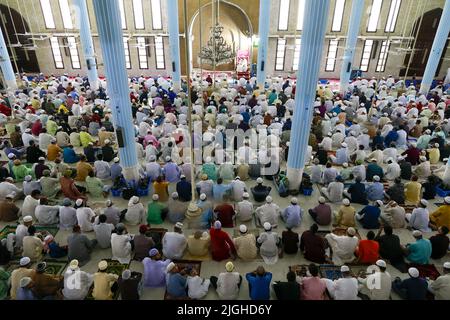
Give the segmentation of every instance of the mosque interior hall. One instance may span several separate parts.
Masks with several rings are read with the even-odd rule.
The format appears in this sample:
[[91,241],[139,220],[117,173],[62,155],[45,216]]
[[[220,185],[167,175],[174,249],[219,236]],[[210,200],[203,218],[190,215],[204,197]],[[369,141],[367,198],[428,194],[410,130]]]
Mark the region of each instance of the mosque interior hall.
[[0,300],[450,300],[450,0],[0,0]]

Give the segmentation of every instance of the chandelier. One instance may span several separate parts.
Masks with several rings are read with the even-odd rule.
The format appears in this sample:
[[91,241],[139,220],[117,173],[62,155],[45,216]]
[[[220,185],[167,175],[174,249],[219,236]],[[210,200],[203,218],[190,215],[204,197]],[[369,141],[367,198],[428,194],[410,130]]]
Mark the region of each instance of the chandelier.
[[228,45],[222,36],[223,28],[218,22],[210,31],[210,36],[206,46],[202,47],[200,52],[198,56],[205,63],[212,65],[218,66],[230,63],[234,61],[235,56],[235,52],[230,45]]

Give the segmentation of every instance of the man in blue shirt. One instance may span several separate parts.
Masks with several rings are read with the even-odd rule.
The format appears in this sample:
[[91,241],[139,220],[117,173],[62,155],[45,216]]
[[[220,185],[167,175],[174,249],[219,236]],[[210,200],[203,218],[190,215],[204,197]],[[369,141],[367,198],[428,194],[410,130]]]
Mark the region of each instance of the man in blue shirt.
[[413,233],[413,235],[416,240],[417,241],[406,246],[407,253],[408,251],[407,260],[412,263],[421,264],[428,264],[431,256],[432,251],[432,247],[431,242],[427,239],[423,239],[422,231],[416,230]]
[[223,202],[224,198],[224,197],[231,189],[231,188],[230,184],[223,184],[223,180],[222,178],[218,178],[217,181],[217,183],[213,185],[213,192],[214,202],[215,200],[218,204],[219,203]]
[[246,273],[246,278],[249,284],[249,288],[250,298],[253,300],[270,300],[270,285],[272,277],[272,273],[266,272],[263,266],[259,266],[254,272]]
[[167,292],[171,298],[180,298],[187,297],[187,291],[186,293],[187,285],[187,278],[180,273],[184,273],[184,270],[179,270],[179,267],[175,263],[171,262],[166,268],[167,275],[166,276]]
[[69,145],[63,149],[63,158],[65,163],[71,163],[69,164],[76,163],[80,160],[80,158],[75,152],[73,149],[73,146]]
[[303,212],[302,208],[298,205],[298,199],[294,197],[291,200],[291,205],[288,206],[283,212],[281,216],[282,220],[286,223],[286,228],[291,229],[298,227],[301,223]]
[[22,277],[24,278],[20,279],[19,286],[20,286],[17,290],[16,296],[16,300],[37,300],[33,293],[31,288],[33,287],[32,279],[29,277]]
[[419,277],[419,273],[418,269],[414,268],[409,268],[408,271],[410,278],[406,279],[402,281],[398,276],[394,281],[392,285],[392,290],[396,293],[402,298],[408,300],[426,300],[427,293],[428,289],[428,284],[426,280]]
[[357,220],[359,220],[364,228],[367,229],[378,229],[380,226],[379,219],[381,212],[380,208],[383,204],[382,200],[377,200],[374,205],[368,205],[361,210],[356,216]]
[[192,195],[191,183],[186,180],[186,176],[185,175],[181,175],[180,177],[180,181],[177,183],[176,188],[180,200],[186,202],[191,201]]
[[380,177],[376,175],[372,177],[374,182],[371,184],[366,188],[367,198],[370,201],[383,200],[384,198],[384,186],[380,181]]

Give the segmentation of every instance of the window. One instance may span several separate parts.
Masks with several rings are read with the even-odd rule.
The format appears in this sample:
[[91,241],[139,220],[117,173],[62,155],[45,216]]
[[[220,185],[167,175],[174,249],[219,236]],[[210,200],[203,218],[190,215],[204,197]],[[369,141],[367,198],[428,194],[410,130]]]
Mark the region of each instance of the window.
[[381,11],[382,4],[383,0],[373,0],[368,23],[367,32],[375,32],[377,31],[378,23]]
[[276,61],[275,65],[275,69],[276,71],[280,71],[284,70],[285,51],[286,45],[286,39],[279,38],[277,42]]
[[164,48],[163,37],[159,36],[157,36],[154,38],[155,44],[155,49],[156,65],[156,69],[165,69],[165,63]]
[[158,30],[162,29],[162,25],[161,8],[161,0],[151,0],[152,20],[152,26],[154,30]]
[[125,58],[126,66],[127,69],[131,69],[130,51],[129,50],[128,38],[127,37],[123,37],[124,47]]
[[64,67],[64,65],[62,57],[60,48],[57,37],[51,37],[50,40],[51,47],[56,69],[63,69]]
[[341,31],[343,16],[345,5],[345,0],[336,0],[336,4],[335,7],[333,20],[332,27],[332,32],[339,32]]
[[73,69],[81,69],[80,61],[77,47],[75,37],[67,37],[67,39],[69,50],[70,55]]
[[295,40],[295,46],[294,53],[293,70],[296,71],[298,70],[299,58],[300,56],[301,40],[302,39],[298,38],[296,39]]
[[387,21],[385,29],[385,32],[394,32],[401,4],[401,0],[391,0],[391,2]]
[[330,40],[329,43],[327,58],[326,62],[326,66],[325,71],[329,72],[333,72],[335,69],[337,53],[339,42],[339,40]]
[[143,11],[143,7],[142,0],[133,0],[133,10],[134,14],[135,28],[138,29],[145,29],[144,18]]
[[55,29],[55,24],[52,11],[51,9],[50,0],[40,0],[41,8],[44,16],[44,20],[46,28],[51,29]]
[[148,63],[146,45],[146,41],[144,37],[137,37],[138,52],[139,64],[139,68],[142,69],[148,69]]
[[303,24],[304,14],[305,4],[305,0],[298,0],[298,8],[297,25],[297,30],[302,30]]
[[365,40],[364,45],[361,62],[360,69],[361,71],[366,72],[368,71],[371,55],[373,44],[373,40]]
[[124,8],[124,4],[123,0],[119,0],[119,6],[121,18],[122,29],[126,29],[127,28],[125,12]]
[[279,17],[278,26],[278,30],[286,31],[288,28],[289,12],[290,0],[280,0]]
[[376,72],[384,72],[385,70],[388,54],[390,47],[390,41],[388,40],[384,41],[383,40],[380,53],[379,58],[377,63]]
[[73,25],[71,15],[70,8],[68,2],[68,0],[59,0],[60,9],[62,17],[63,25],[65,29],[73,29]]

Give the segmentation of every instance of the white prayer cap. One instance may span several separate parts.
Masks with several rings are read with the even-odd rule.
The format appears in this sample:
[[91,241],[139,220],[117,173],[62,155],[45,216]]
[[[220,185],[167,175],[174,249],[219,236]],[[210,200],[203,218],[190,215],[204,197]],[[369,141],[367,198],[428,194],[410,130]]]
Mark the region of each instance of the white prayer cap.
[[28,257],[22,257],[19,262],[19,265],[23,267],[24,266],[28,265],[31,261],[32,260]]
[[443,264],[443,268],[446,269],[450,269],[450,262],[446,262]]
[[243,198],[248,199],[249,197],[249,193],[245,192],[244,194],[243,192]]
[[183,223],[179,222],[178,221],[175,225],[176,228],[181,229],[183,228]]
[[159,199],[159,195],[157,194],[153,194],[152,199],[154,201],[158,201]]
[[439,143],[435,143],[434,146],[435,148],[439,148],[440,144],[439,146]]
[[180,179],[186,178],[186,177],[183,173],[181,176],[180,174]]
[[341,265],[340,271],[343,272],[350,272],[350,270],[348,266],[344,265],[342,267]]
[[78,269],[79,265],[79,261],[76,259],[74,259],[70,262],[69,267],[70,269],[74,270]]
[[128,269],[127,269],[123,271],[122,274],[122,278],[123,280],[127,280],[131,278],[131,271]]
[[117,163],[121,160],[117,157],[116,157],[112,160],[116,163]]
[[210,163],[212,160],[213,159],[209,156],[207,157],[206,157],[205,161],[206,163]]
[[291,198],[291,203],[293,204],[297,204],[298,203],[298,199],[296,197],[292,197],[294,198]]
[[226,263],[225,268],[228,272],[232,272],[234,269],[235,268],[233,263],[230,261]]
[[428,201],[424,199],[421,199],[420,202],[423,206],[427,206],[428,205]]
[[220,221],[215,221],[214,225],[214,229],[218,229],[217,230],[222,228],[222,225]]
[[30,133],[31,131],[30,127],[29,129],[28,127],[25,131],[26,133]]
[[343,167],[346,168],[348,167],[348,163],[346,161],[344,164],[343,162]]
[[347,234],[351,236],[353,236],[357,233],[356,232],[355,228],[351,227],[350,226],[347,230]]
[[318,200],[319,202],[319,203],[323,204],[324,202],[325,204],[326,200],[322,195],[321,198],[320,196]]
[[258,177],[256,181],[258,184],[262,184],[263,183],[263,179],[260,177],[259,178]]
[[109,144],[111,141],[109,139],[105,139],[104,142],[105,144]]
[[32,222],[33,220],[32,216],[28,215],[23,218],[23,222],[29,223],[27,222]]
[[430,129],[426,129],[425,132],[425,134],[430,134],[431,132],[431,130]]
[[265,222],[263,226],[266,231],[272,230],[271,229],[272,227],[270,223],[269,222]]
[[39,156],[38,161],[45,161],[45,158],[44,157],[40,157]]
[[150,157],[150,161],[155,161],[156,160],[156,156],[155,155],[151,155]]
[[332,133],[330,132],[329,131],[327,135],[330,137],[332,136]]
[[171,160],[171,157],[170,156],[166,156],[165,160],[167,161],[167,162]]
[[105,204],[108,208],[109,207],[112,205],[112,202],[109,198],[108,200],[106,200]]
[[15,157],[15,154],[13,153],[9,153],[8,156],[9,159],[11,159]]
[[103,260],[99,262],[98,265],[98,269],[101,271],[103,271],[107,269],[108,265],[107,261]]
[[242,224],[243,225],[240,225],[239,229],[241,233],[246,233],[248,229],[246,225]]
[[413,268],[409,268],[408,270],[408,274],[413,278],[418,278],[420,274],[417,268],[411,267]]
[[393,162],[393,158],[392,157],[388,157],[390,158],[387,158],[387,162]]
[[21,277],[19,284],[21,288],[23,288],[27,286],[31,283],[32,279],[29,277],[23,277],[22,279]]
[[177,192],[173,192],[171,196],[172,196],[173,199],[177,199],[179,196]]
[[266,202],[269,203],[271,203],[273,200],[271,196],[267,196],[266,198]]
[[422,236],[422,232],[418,230],[414,230],[412,234],[414,237],[418,237]]
[[77,206],[81,206],[83,203],[83,199],[77,199],[75,203]]
[[444,201],[446,204],[450,204],[450,197],[446,197],[445,196]]
[[200,196],[200,200],[205,200],[207,197],[205,193],[202,193]]
[[176,266],[175,263],[171,262],[167,265],[166,270],[166,272],[169,272]]
[[25,181],[29,182],[32,181],[32,176],[30,175],[28,175],[24,177]]
[[377,260],[376,263],[377,266],[382,268],[386,268],[386,263],[385,261],[380,259],[381,260]]
[[376,203],[380,208],[383,204],[383,201],[379,200],[377,200]]
[[347,143],[344,142],[340,145],[345,148],[347,147]]
[[342,200],[342,204],[346,206],[350,205],[350,200],[346,198]]
[[377,182],[378,182],[380,181],[380,177],[376,175],[374,177],[373,175],[373,180]]

